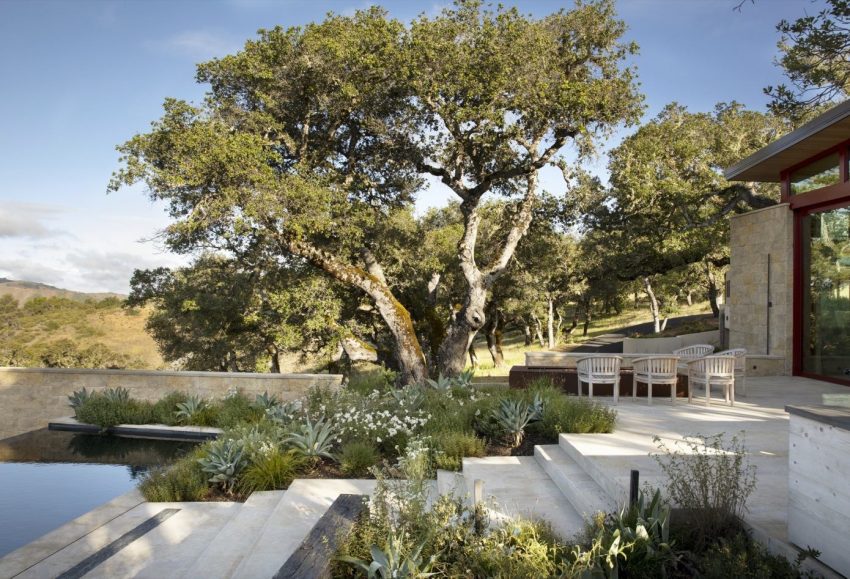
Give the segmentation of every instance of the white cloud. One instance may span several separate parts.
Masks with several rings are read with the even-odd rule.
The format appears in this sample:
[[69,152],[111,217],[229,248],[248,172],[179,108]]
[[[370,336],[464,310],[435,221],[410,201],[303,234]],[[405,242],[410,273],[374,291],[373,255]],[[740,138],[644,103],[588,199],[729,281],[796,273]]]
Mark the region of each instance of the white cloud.
[[16,280],[30,281],[51,284],[61,283],[64,273],[57,269],[36,260],[24,259],[5,256],[0,258],[0,277],[4,277]]
[[204,30],[186,30],[166,39],[150,42],[149,46],[158,52],[171,53],[176,53],[196,59],[207,59],[215,57],[221,57],[237,51],[241,44],[223,35]]
[[67,233],[50,227],[44,222],[64,212],[58,207],[42,204],[11,201],[4,201],[0,207],[0,238],[27,238],[31,239],[51,237],[62,235],[67,235]]

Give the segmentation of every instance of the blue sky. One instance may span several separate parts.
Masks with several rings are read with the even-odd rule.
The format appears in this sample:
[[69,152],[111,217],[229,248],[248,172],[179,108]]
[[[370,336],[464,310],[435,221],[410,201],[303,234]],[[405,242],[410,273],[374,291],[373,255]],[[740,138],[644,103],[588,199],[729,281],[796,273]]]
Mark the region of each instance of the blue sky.
[[[321,19],[327,11],[349,13],[371,2],[242,0],[166,1],[0,0],[0,277],[38,281],[82,291],[126,291],[132,269],[182,263],[179,258],[165,253],[155,240],[156,232],[168,223],[162,207],[151,203],[140,187],[106,195],[106,184],[117,163],[116,146],[157,119],[165,96],[198,101],[206,88],[193,82],[195,63],[235,51],[260,28],[297,25]],[[627,38],[641,45],[635,61],[651,119],[667,102],[678,101],[693,111],[710,110],[716,102],[735,100],[760,111],[765,107],[764,86],[782,82],[782,71],[773,65],[778,37],[774,27],[781,18],[793,19],[820,9],[821,0],[757,0],[733,11],[739,0],[618,0],[618,13],[629,27]],[[394,17],[407,20],[422,12],[437,13],[444,4],[424,2],[382,2]],[[522,11],[542,16],[572,3],[541,1],[517,2]],[[448,193],[436,186],[419,197],[418,208],[446,203]],[[560,184],[551,174],[544,176],[543,184],[557,190]],[[603,157],[593,165],[597,172],[605,171]],[[608,143],[614,146],[623,131]]]

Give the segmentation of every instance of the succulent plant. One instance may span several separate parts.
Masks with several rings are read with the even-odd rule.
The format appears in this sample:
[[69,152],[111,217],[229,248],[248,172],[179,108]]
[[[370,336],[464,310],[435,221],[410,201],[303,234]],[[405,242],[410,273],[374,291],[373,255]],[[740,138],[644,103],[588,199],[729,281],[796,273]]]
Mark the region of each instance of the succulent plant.
[[177,409],[174,415],[180,420],[186,422],[191,420],[195,415],[206,407],[206,401],[198,396],[196,395],[191,395],[183,402],[177,403]]
[[427,384],[433,388],[442,391],[446,391],[450,390],[453,384],[451,378],[444,376],[440,373],[437,380],[427,379]]
[[471,386],[473,377],[475,372],[473,368],[460,373],[460,374],[453,379],[453,386],[463,388],[467,388]]
[[291,423],[295,418],[300,410],[298,404],[291,402],[285,402],[270,407],[265,410],[266,417],[277,424],[284,425]]
[[129,392],[126,388],[120,387],[115,388],[108,388],[103,391],[103,396],[109,401],[115,403],[125,404],[129,402],[130,398]]
[[77,391],[73,391],[72,395],[68,396],[69,403],[70,407],[74,410],[76,417],[76,412],[78,408],[84,404],[92,397],[92,393],[90,392],[84,387],[82,390]]
[[531,415],[530,421],[537,421],[542,419],[545,408],[545,403],[539,392],[536,392],[529,408]]
[[533,413],[531,406],[519,400],[502,399],[499,408],[493,410],[493,417],[501,430],[506,434],[511,437],[514,447],[519,446],[522,442],[525,432],[525,427],[532,421]]
[[410,409],[418,409],[424,401],[425,397],[422,388],[416,385],[411,385],[403,388],[391,390],[390,394],[400,405],[405,406]]
[[393,531],[388,538],[386,550],[380,549],[376,544],[370,547],[371,562],[364,561],[353,557],[345,556],[339,558],[339,560],[350,564],[364,572],[369,579],[388,579],[397,577],[414,578],[426,578],[436,574],[429,572],[433,564],[433,558],[423,564],[421,553],[424,547],[424,541],[407,553],[405,535],[403,530],[397,537]]
[[324,419],[321,419],[313,423],[307,418],[306,423],[302,424],[299,430],[290,434],[284,442],[296,451],[297,453],[309,458],[317,459],[323,457],[336,460],[334,456],[330,451],[332,447],[335,430],[333,425]]
[[255,399],[254,405],[266,411],[281,404],[280,401],[275,395],[270,395],[267,390],[262,394],[258,394]]
[[211,475],[208,481],[222,486],[227,492],[231,493],[238,479],[239,473],[246,467],[248,462],[245,453],[245,445],[242,440],[228,439],[222,439],[210,444],[204,457],[198,459],[203,471]]

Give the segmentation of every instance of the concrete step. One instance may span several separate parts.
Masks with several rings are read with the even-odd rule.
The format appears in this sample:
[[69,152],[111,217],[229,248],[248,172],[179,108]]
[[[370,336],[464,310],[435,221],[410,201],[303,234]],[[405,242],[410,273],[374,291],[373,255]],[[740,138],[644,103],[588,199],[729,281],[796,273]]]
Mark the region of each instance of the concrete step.
[[132,542],[85,575],[87,579],[125,577],[157,579],[183,576],[212,540],[240,509],[241,504],[232,502],[213,503],[157,503],[167,508],[180,508],[177,513],[152,530]]
[[593,517],[598,512],[609,513],[616,509],[617,505],[583,468],[562,450],[559,445],[536,445],[534,451],[537,462],[547,474],[552,481],[561,491],[576,511],[586,519]]
[[466,486],[466,482],[462,472],[460,472],[438,469],[436,482],[438,495],[451,494],[458,498],[466,498],[469,493]]
[[266,521],[252,548],[246,554],[232,577],[248,579],[273,576],[297,548],[315,524],[340,494],[357,494],[372,495],[376,481],[368,480],[296,479],[289,487]]
[[466,458],[463,461],[463,473],[467,489],[473,488],[474,480],[479,479],[484,482],[484,492],[490,516],[494,522],[515,517],[521,517],[542,519],[551,523],[555,531],[565,538],[569,538],[583,531],[584,527],[584,519],[567,500],[559,489],[533,457],[509,457]]
[[259,491],[252,494],[233,517],[208,544],[184,575],[187,579],[202,577],[207,579],[228,578],[232,575],[256,542],[265,524],[278,504],[282,501],[286,491]]
[[[628,477],[630,469],[627,460],[620,461],[615,458],[613,460],[604,458],[605,454],[609,448],[613,451],[618,450],[610,446],[615,441],[605,441],[597,448],[593,450],[593,455],[587,452],[589,446],[593,446],[593,441],[581,438],[595,435],[559,434],[559,448],[583,470],[604,492],[617,510],[628,502]],[[612,473],[623,471],[626,478],[625,486],[621,485],[621,477]],[[616,463],[603,466],[601,462],[605,460]],[[617,468],[617,463],[621,463],[622,468]],[[603,435],[609,437],[616,436],[611,434]]]

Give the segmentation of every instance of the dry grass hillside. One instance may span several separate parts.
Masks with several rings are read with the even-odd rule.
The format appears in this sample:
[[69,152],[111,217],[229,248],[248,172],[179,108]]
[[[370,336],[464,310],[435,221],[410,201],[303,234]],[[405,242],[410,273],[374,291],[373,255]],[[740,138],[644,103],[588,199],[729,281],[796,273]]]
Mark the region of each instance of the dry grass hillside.
[[122,296],[115,294],[86,294],[31,282],[0,280],[0,365],[73,367],[78,366],[160,369],[166,366],[153,340],[145,331],[148,310],[127,310],[122,307]]

